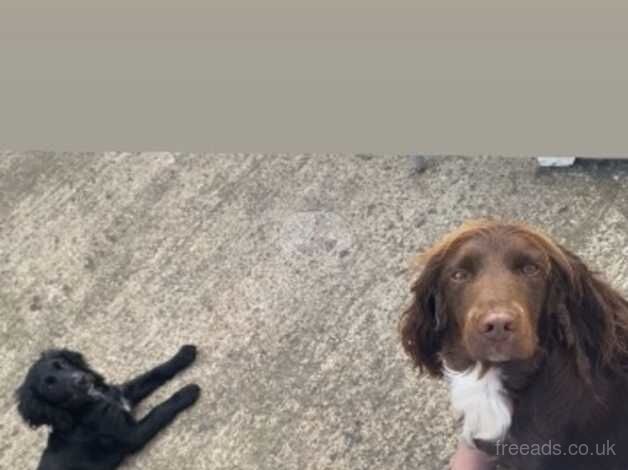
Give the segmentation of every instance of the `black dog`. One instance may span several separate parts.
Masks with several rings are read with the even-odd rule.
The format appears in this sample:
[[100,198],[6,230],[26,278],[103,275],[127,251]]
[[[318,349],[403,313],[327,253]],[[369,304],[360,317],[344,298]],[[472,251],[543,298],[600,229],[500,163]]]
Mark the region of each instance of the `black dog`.
[[53,429],[37,470],[112,470],[118,467],[125,457],[140,450],[160,431],[170,424],[180,412],[194,403],[199,398],[200,388],[194,384],[182,388],[170,398],[156,407],[145,417],[138,421],[133,418],[131,411],[139,402],[194,361],[196,357],[196,346],[186,345],[170,360],[148,372],[120,386],[107,385],[102,376],[92,370],[80,353],[63,349],[46,351],[30,369],[23,383],[17,391],[18,411],[26,422],[33,427],[48,425]]

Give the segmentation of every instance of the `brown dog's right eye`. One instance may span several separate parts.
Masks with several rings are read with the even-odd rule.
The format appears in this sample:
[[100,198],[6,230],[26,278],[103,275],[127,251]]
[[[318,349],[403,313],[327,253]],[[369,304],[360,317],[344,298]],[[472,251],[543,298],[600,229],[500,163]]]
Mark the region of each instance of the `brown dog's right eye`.
[[534,264],[527,264],[521,268],[522,273],[527,276],[533,276],[537,275],[540,271],[540,269]]
[[467,270],[459,269],[454,271],[451,274],[451,279],[455,281],[460,282],[468,280],[470,278],[470,274]]

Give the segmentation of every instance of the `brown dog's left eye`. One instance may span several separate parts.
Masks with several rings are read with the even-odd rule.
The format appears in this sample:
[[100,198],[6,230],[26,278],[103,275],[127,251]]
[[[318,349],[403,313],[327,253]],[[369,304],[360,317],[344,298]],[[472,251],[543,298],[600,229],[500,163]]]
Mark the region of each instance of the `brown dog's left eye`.
[[523,266],[521,270],[524,275],[529,276],[533,276],[539,273],[540,269],[539,271],[539,267],[533,264],[527,264]]
[[468,271],[461,269],[459,269],[452,272],[451,277],[454,281],[463,282],[461,281],[465,281],[470,278],[470,274]]

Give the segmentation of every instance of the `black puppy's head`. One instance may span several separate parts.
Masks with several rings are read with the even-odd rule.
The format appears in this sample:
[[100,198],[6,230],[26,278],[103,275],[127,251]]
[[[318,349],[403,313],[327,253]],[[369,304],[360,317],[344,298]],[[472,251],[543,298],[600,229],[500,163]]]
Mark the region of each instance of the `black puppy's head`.
[[56,349],[45,351],[29,370],[24,381],[16,392],[18,403],[18,411],[25,421],[31,426],[49,425],[60,430],[71,428],[73,422],[72,415],[91,400],[90,391],[94,385],[103,383],[103,378],[92,370],[80,353],[62,349]]

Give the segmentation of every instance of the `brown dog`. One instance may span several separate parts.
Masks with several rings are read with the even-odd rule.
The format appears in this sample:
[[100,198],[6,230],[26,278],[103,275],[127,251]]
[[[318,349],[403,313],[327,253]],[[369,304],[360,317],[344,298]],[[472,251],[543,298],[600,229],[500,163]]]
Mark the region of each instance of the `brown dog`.
[[[617,292],[593,274],[577,256],[538,231],[522,224],[477,221],[468,223],[446,236],[423,256],[421,273],[412,288],[414,300],[402,317],[401,330],[403,346],[416,365],[433,376],[447,378],[450,384],[452,405],[463,418],[461,451],[454,456],[453,462],[465,460],[469,468],[489,468],[494,460],[516,469],[537,470],[611,470],[628,468],[628,375],[628,302]],[[478,447],[496,458],[482,463],[480,454],[469,451]]]

